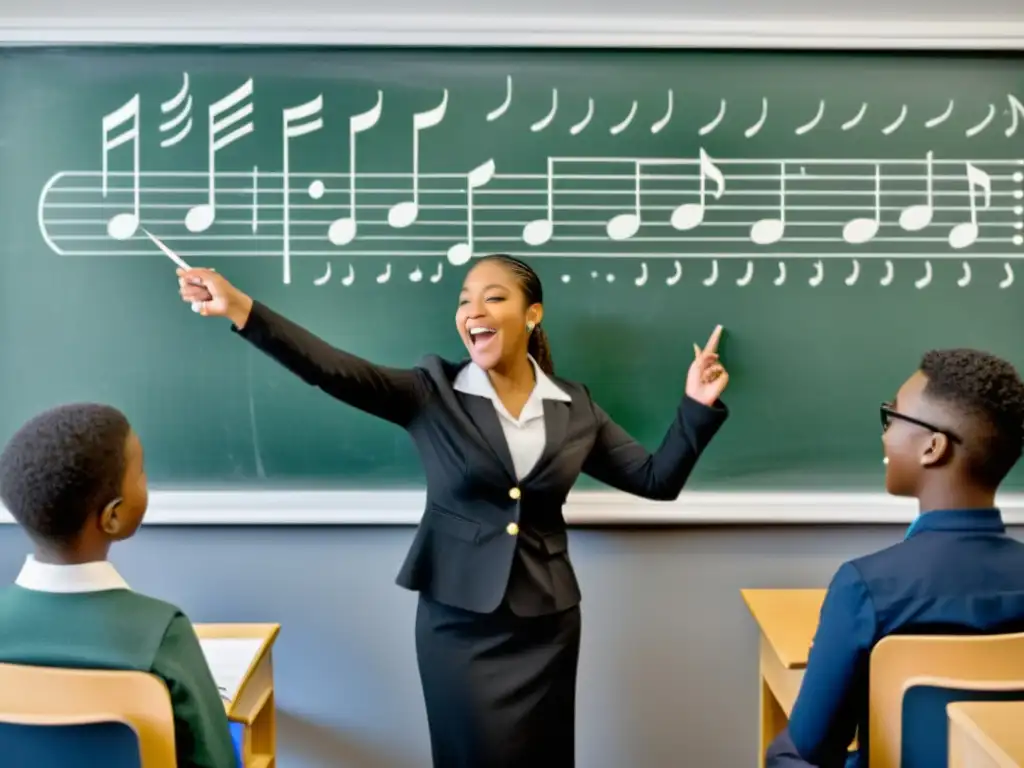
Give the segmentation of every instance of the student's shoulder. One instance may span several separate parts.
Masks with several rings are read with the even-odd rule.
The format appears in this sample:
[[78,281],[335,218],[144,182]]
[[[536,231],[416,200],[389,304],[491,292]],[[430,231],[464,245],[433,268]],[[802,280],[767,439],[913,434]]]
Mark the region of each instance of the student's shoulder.
[[177,606],[164,600],[129,590],[118,590],[115,596],[112,592],[111,597],[121,603],[125,609],[130,609],[134,618],[141,624],[150,625],[155,628],[160,627],[166,628],[177,621],[184,618],[184,612]]
[[833,577],[830,589],[848,595],[850,599],[869,604],[876,613],[884,613],[886,607],[915,583],[915,574],[925,567],[924,562],[935,557],[929,552],[921,550],[921,541],[915,539],[901,540],[883,548],[848,560],[841,565]]
[[873,587],[879,579],[885,580],[899,567],[900,563],[907,561],[906,542],[901,541],[882,549],[847,560],[840,565],[833,574],[829,584],[829,591],[836,593],[856,593],[868,595],[873,591]]
[[908,550],[913,548],[913,540],[901,540],[881,549],[851,559],[846,563],[860,574],[862,578],[868,579],[878,574],[884,574],[905,560],[909,554]]
[[158,666],[171,659],[192,658],[200,646],[198,634],[192,622],[182,609],[174,604],[157,598],[133,593],[132,608],[137,614],[140,633],[147,637],[153,656],[153,664]]

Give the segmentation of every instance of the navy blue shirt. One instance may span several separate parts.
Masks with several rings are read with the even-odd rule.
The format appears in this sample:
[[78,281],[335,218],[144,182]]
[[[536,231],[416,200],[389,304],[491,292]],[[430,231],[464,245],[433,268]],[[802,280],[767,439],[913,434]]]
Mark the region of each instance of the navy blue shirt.
[[893,634],[989,634],[1024,631],[1024,544],[1007,535],[998,509],[938,510],[918,516],[900,544],[842,564],[828,587],[802,685],[789,722],[789,734],[801,758],[816,766],[843,766],[855,732],[859,731],[859,752],[847,765],[866,768],[869,661],[871,650],[883,637]]

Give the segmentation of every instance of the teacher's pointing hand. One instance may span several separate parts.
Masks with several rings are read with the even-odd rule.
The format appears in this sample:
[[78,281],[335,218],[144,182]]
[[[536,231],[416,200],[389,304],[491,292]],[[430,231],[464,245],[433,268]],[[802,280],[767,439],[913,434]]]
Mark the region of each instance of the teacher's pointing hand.
[[244,327],[252,307],[253,301],[249,296],[236,288],[228,281],[214,270],[199,268],[187,270],[178,268],[177,273],[179,280],[179,289],[182,300],[189,303],[199,303],[201,315],[208,316],[220,316],[227,317],[239,328]]
[[719,398],[727,386],[729,378],[728,372],[719,360],[717,350],[722,331],[722,325],[717,325],[712,333],[703,349],[694,343],[695,358],[688,371],[685,393],[694,400],[706,406],[712,406]]

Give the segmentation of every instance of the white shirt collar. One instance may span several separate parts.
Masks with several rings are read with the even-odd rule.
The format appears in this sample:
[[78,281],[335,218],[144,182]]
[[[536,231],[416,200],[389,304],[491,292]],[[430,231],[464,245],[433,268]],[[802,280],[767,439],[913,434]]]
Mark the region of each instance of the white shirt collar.
[[518,420],[511,417],[500,401],[485,371],[471,360],[458,373],[453,385],[456,390],[464,393],[491,399],[500,412],[516,423],[543,416],[542,400],[557,400],[571,403],[571,397],[555,384],[541,369],[533,357],[529,356],[535,375],[535,386]]
[[36,591],[58,593],[79,593],[94,592],[118,589],[129,589],[128,585],[109,561],[101,561],[72,565],[61,565],[42,563],[29,554],[15,582],[20,587]]

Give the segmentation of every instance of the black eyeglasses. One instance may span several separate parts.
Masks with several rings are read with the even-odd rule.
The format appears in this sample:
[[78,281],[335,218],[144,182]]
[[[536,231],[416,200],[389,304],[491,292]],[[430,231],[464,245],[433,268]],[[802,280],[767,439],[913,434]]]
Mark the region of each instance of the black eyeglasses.
[[892,419],[897,419],[910,423],[928,430],[931,432],[945,435],[954,442],[958,443],[962,443],[961,439],[954,433],[949,430],[909,416],[896,411],[892,403],[882,403],[880,407],[880,415],[883,432],[887,430],[891,424]]

